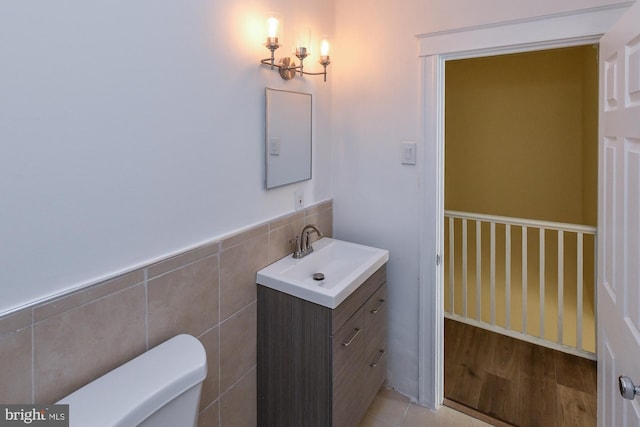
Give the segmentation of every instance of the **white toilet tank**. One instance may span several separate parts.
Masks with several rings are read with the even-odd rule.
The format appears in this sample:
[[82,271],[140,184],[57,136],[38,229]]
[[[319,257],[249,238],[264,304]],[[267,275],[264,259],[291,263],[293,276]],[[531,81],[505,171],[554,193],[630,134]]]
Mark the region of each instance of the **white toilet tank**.
[[59,404],[69,404],[69,415],[70,427],[132,427],[136,426],[157,427],[196,426],[202,383],[207,374],[206,353],[200,341],[189,335],[181,334],[159,345],[81,388],[57,402]]

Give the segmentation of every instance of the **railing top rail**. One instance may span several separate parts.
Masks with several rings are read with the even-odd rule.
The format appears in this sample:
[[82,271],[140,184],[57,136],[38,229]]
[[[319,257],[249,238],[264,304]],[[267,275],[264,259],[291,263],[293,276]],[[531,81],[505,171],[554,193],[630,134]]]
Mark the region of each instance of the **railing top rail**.
[[444,216],[449,217],[463,219],[474,220],[484,222],[504,224],[541,228],[552,230],[556,230],[596,235],[596,227],[575,224],[555,222],[538,220],[491,215],[456,211],[448,210],[444,210]]

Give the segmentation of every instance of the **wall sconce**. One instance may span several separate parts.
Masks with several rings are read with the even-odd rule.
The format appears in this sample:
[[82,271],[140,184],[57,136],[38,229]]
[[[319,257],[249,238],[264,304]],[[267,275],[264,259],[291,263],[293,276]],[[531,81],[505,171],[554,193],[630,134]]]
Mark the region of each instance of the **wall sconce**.
[[309,56],[308,47],[301,46],[297,46],[295,50],[295,56],[301,61],[298,67],[292,58],[286,57],[281,59],[277,65],[275,62],[275,57],[274,52],[280,47],[279,38],[279,20],[272,16],[267,19],[267,35],[265,47],[270,50],[271,54],[270,58],[262,59],[261,64],[269,66],[272,69],[277,68],[281,76],[285,80],[289,80],[295,77],[298,72],[300,76],[305,75],[323,75],[326,83],[327,67],[330,63],[329,49],[330,47],[329,42],[326,37],[323,37],[320,44],[320,58],[319,62],[324,68],[324,72],[315,73],[304,71],[304,59]]

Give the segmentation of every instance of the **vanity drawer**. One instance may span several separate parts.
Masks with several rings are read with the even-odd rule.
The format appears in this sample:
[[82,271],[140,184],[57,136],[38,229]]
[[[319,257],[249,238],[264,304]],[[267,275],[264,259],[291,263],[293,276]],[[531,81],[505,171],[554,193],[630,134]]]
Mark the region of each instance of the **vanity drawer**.
[[332,427],[351,427],[357,425],[361,417],[360,411],[354,411],[354,396],[358,396],[362,387],[364,368],[366,363],[365,356],[364,323],[364,310],[361,309],[343,326],[333,338],[332,342],[333,348],[333,406]]
[[385,380],[386,376],[387,355],[386,350],[380,350],[369,356],[364,367],[364,374],[363,378],[365,382],[363,389],[367,395],[363,396],[363,402],[366,402],[367,406],[362,413],[366,413],[369,405],[374,399]]
[[386,284],[384,284],[374,293],[364,306],[365,328],[365,336],[366,348],[365,352],[367,358],[371,358],[381,350],[386,350],[386,312],[387,308],[386,297]]
[[338,373],[343,370],[352,370],[354,361],[359,353],[363,352],[365,347],[363,310],[359,310],[332,338],[332,350],[333,366],[334,372]]
[[384,320],[386,317],[386,309],[387,305],[386,300],[386,284],[383,284],[368,300],[365,305],[365,328],[375,327],[381,324],[384,324]]
[[386,282],[386,263],[374,273],[344,301],[336,308],[332,311],[332,332],[334,333],[351,317],[354,312],[363,306],[367,302],[369,298],[382,284]]

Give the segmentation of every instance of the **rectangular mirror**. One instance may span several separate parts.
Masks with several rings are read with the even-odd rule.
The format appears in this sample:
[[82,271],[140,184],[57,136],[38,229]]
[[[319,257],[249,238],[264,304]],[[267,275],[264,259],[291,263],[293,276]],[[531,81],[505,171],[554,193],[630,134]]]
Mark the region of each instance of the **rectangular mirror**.
[[311,179],[312,111],[312,94],[266,88],[266,136],[265,153],[266,171],[265,184],[267,189],[274,188],[293,183]]

